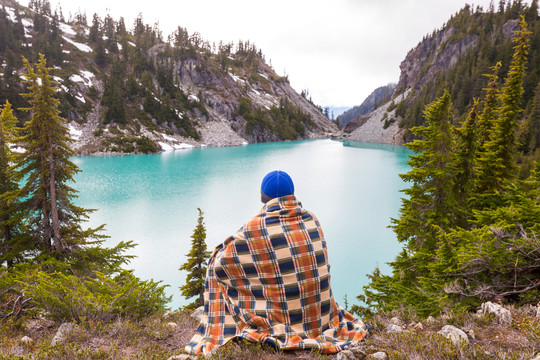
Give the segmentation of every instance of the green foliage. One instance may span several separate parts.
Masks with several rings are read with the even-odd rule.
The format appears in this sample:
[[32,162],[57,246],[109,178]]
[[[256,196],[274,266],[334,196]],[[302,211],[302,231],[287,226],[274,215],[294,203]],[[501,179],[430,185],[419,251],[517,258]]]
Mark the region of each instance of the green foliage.
[[[124,270],[113,276],[108,276],[96,270],[92,275],[83,278],[60,272],[47,272],[34,267],[26,268],[17,268],[4,271],[0,278],[0,286],[2,290],[9,289],[7,297],[23,297],[24,311],[30,313],[45,313],[57,320],[66,321],[98,320],[107,321],[121,317],[138,318],[164,309],[166,304],[170,299],[165,296],[164,290],[165,286],[153,281],[143,281],[134,276],[132,272]],[[7,304],[4,293],[2,303]]]
[[21,251],[28,239],[22,230],[21,221],[22,214],[19,199],[13,199],[10,195],[18,190],[18,183],[13,171],[14,155],[11,148],[19,130],[15,127],[17,120],[14,115],[10,104],[7,100],[0,114],[0,264],[5,262],[11,264],[19,260]]
[[[123,253],[134,246],[131,242],[121,242],[113,248],[100,247],[106,237],[100,234],[103,225],[94,229],[83,227],[90,211],[73,204],[76,192],[71,186],[75,174],[80,170],[69,158],[74,155],[68,144],[72,141],[64,120],[59,114],[56,88],[48,72],[45,58],[42,54],[35,70],[24,58],[27,70],[26,78],[29,90],[24,96],[28,98],[30,106],[24,109],[31,113],[31,119],[24,124],[23,136],[17,137],[16,121],[9,102],[2,108],[0,120],[0,317],[17,317],[24,314],[47,314],[54,318],[80,321],[84,319],[108,320],[119,317],[140,317],[163,309],[169,300],[164,294],[164,286],[152,281],[141,281],[130,272],[122,269],[132,256]],[[135,143],[143,151],[155,151],[154,144],[147,138],[138,138]],[[16,144],[21,146],[27,151],[14,155],[10,148]]]
[[295,107],[291,102],[286,99],[281,99],[279,107],[273,106],[269,109],[255,108],[248,97],[241,98],[237,109],[236,114],[242,116],[247,122],[246,131],[252,134],[259,129],[266,129],[275,134],[282,140],[296,140],[305,134],[306,125],[314,125],[310,115],[306,114],[300,109]]
[[103,143],[109,151],[117,152],[130,153],[143,153],[145,154],[158,152],[160,149],[156,143],[149,138],[145,136],[137,137],[131,137],[125,136],[120,132],[118,131],[119,136],[114,137],[103,140]]
[[[406,145],[415,152],[409,159],[410,172],[401,177],[413,185],[404,191],[408,197],[402,199],[401,217],[392,223],[399,241],[404,243],[403,250],[392,263],[392,275],[383,275],[378,268],[369,276],[370,283],[360,297],[368,306],[387,311],[409,306],[422,315],[439,313],[449,309],[463,309],[474,308],[487,299],[504,298],[508,301],[518,303],[537,302],[540,298],[538,275],[540,271],[540,237],[540,170],[538,163],[526,180],[517,179],[515,169],[517,132],[525,67],[529,33],[523,19],[520,32],[516,33],[514,58],[500,94],[495,79],[499,66],[494,66],[482,111],[478,110],[479,102],[475,100],[468,116],[457,130],[453,128],[451,118],[452,108],[449,92],[425,108],[426,125],[413,128],[412,132],[418,139]],[[356,311],[365,311],[360,306]]]
[[[524,70],[523,91],[519,106],[526,111],[517,115],[518,120],[527,119],[527,114],[533,111],[535,100],[536,88],[540,80],[540,20],[536,3],[529,5],[520,2],[507,2],[512,5],[499,12],[479,10],[467,5],[446,23],[443,30],[450,34],[441,45],[442,49],[456,44],[463,39],[474,42],[454,65],[431,74],[432,78],[418,78],[411,90],[408,101],[396,112],[403,118],[399,125],[406,129],[404,141],[412,141],[415,137],[408,129],[423,124],[424,120],[421,115],[422,108],[441,95],[446,88],[453,100],[453,110],[456,115],[456,124],[465,119],[476,98],[481,98],[487,81],[494,94],[485,96],[487,104],[495,100],[495,105],[488,108],[498,108],[499,96],[495,95],[498,91],[494,85],[508,74],[513,61],[513,51],[512,36],[508,36],[508,28],[520,18],[520,14],[524,14],[530,29],[529,66]],[[524,167],[531,163],[535,155],[536,142],[531,142],[529,136],[537,137],[540,124],[539,116],[522,123],[522,140],[519,150],[525,154]],[[432,51],[426,55],[426,63],[434,64],[440,58],[441,52]],[[491,73],[490,67],[499,61],[498,70],[486,80],[483,74]],[[436,43],[435,37],[441,33],[436,32],[426,38],[426,42]],[[498,119],[498,114],[486,114],[487,118]],[[484,136],[480,133],[480,145]],[[400,89],[401,93],[406,89]],[[509,146],[515,147],[515,143]]]
[[515,43],[513,60],[500,95],[500,105],[497,112],[498,116],[494,124],[493,130],[485,144],[485,152],[480,155],[479,178],[483,179],[478,191],[492,193],[500,190],[505,180],[513,179],[517,174],[516,169],[517,132],[519,124],[519,115],[522,110],[521,105],[523,93],[523,81],[525,73],[529,43],[528,37],[531,33],[527,31],[524,17],[521,24],[522,30],[517,33],[513,41]]
[[182,264],[179,270],[187,270],[186,283],[182,286],[180,288],[182,295],[188,299],[196,296],[198,297],[184,308],[188,309],[194,309],[204,304],[204,291],[206,278],[207,262],[210,257],[210,253],[207,249],[206,240],[206,230],[204,224],[204,214],[199,207],[198,209],[199,215],[197,224],[192,235],[191,248],[186,262]]

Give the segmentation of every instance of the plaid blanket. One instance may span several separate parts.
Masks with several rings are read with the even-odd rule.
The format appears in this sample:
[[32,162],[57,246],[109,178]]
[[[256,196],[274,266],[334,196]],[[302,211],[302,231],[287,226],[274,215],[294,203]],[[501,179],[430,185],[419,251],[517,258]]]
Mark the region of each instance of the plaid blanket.
[[315,216],[303,208],[293,195],[270,200],[255,217],[248,222],[237,232],[214,250],[208,266],[204,298],[204,313],[196,333],[185,348],[188,353],[205,355],[233,339],[245,339],[249,341],[267,343],[284,350],[317,348],[323,353],[337,353],[352,342],[362,340],[367,334],[367,326],[337,305],[332,295],[326,245],[321,228]]

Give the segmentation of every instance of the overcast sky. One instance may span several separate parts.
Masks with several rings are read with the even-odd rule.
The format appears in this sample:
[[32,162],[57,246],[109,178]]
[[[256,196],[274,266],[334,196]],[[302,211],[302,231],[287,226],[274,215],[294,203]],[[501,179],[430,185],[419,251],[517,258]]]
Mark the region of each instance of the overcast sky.
[[[466,4],[466,0],[276,0],[269,1],[245,0],[90,0],[50,0],[53,10],[60,4],[66,18],[78,10],[85,11],[90,23],[94,12],[102,16],[108,12],[114,18],[124,17],[127,25],[131,27],[136,16],[142,12],[145,23],[153,24],[158,21],[165,38],[179,26],[185,27],[191,33],[198,32],[209,42],[249,40],[261,49],[279,75],[287,74],[292,86],[299,92],[304,89],[309,90],[314,102],[322,106],[357,106],[376,88],[398,80],[400,73],[399,66],[409,50],[416,46],[424,36],[439,28],[454,14]],[[486,11],[491,0],[475,0],[474,6],[481,5]],[[499,1],[494,0],[496,8]]]

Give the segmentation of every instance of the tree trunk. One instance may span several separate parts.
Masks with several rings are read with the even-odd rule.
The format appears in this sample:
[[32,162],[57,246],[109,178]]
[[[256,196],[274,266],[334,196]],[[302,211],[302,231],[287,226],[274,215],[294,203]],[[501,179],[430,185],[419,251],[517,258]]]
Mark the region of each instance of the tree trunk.
[[58,212],[57,199],[57,195],[55,179],[55,171],[54,162],[52,141],[49,135],[49,177],[50,193],[51,207],[52,225],[54,244],[54,248],[58,251],[62,252],[65,248],[65,245],[61,237],[60,232],[60,226]]
[[[45,191],[43,198],[39,199],[41,203],[43,217],[42,222],[42,232],[40,242],[44,244],[47,248],[47,250],[52,250],[51,235],[51,231],[49,215],[49,211],[47,207],[47,197]],[[47,185],[45,175],[45,161],[43,151],[41,148],[41,152],[40,157],[41,163],[40,186],[44,191]]]

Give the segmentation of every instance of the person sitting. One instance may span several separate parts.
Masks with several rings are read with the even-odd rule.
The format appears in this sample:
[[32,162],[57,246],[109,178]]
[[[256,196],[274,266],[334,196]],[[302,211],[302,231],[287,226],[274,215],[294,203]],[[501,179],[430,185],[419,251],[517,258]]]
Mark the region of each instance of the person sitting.
[[215,248],[208,264],[205,287],[203,315],[197,331],[185,349],[188,353],[206,355],[233,339],[240,339],[268,344],[281,350],[318,349],[322,353],[330,354],[337,353],[354,341],[361,341],[368,334],[368,326],[336,304],[332,293],[326,243],[319,223],[315,215],[303,208],[301,203],[295,198],[293,181],[285,171],[274,170],[265,176],[261,186],[261,201],[265,204],[258,214],[241,227],[237,232]]

